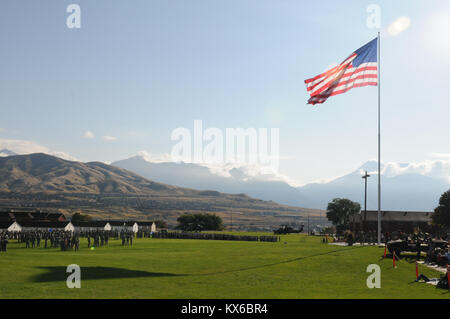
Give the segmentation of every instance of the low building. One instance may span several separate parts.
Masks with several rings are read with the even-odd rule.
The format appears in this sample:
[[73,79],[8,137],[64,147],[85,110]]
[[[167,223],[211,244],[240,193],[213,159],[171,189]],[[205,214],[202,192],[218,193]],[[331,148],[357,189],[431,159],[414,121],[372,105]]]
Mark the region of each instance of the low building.
[[75,229],[74,225],[70,222],[61,222],[39,221],[26,221],[24,222],[17,222],[17,224],[21,227],[21,231],[39,231],[37,230],[48,231],[58,230],[63,231],[72,231],[72,233]]
[[137,233],[141,228],[141,222],[131,221],[118,221],[111,220],[107,222],[111,225],[111,229],[115,231],[124,231]]
[[106,221],[73,221],[72,223],[74,227],[75,231],[79,232],[94,231],[110,231],[111,229],[111,225]]
[[[381,226],[382,232],[387,232],[400,231],[408,233],[412,233],[417,228],[426,232],[431,232],[435,229],[431,224],[431,216],[433,212],[419,211],[381,211]],[[378,227],[378,211],[368,210],[365,217],[364,210],[359,214],[354,215],[350,220],[351,228],[354,230],[363,230],[361,229],[377,231]],[[364,218],[366,219],[364,224]]]
[[143,231],[147,231],[156,232],[157,230],[157,228],[155,222],[149,221],[142,221],[144,222],[139,221],[137,222],[138,226],[138,229]]
[[124,221],[119,221],[109,220],[108,223],[110,224],[111,228],[111,230],[116,231],[131,231],[132,226],[128,226],[126,222]]
[[40,221],[53,222],[65,222],[66,220],[65,216],[61,213],[55,212],[46,212],[39,209],[31,208],[0,208],[0,221],[7,221],[28,222],[32,222],[32,221],[36,222]]

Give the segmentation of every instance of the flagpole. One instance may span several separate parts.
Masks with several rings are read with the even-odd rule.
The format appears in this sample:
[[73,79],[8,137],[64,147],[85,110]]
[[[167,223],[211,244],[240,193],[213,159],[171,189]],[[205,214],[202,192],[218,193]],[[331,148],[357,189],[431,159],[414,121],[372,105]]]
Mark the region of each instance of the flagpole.
[[380,145],[381,140],[380,133],[380,86],[381,88],[380,73],[381,75],[380,68],[381,65],[380,60],[380,32],[378,32],[378,46],[377,44],[378,52],[378,245],[382,244],[381,243],[381,158],[380,153],[381,149]]

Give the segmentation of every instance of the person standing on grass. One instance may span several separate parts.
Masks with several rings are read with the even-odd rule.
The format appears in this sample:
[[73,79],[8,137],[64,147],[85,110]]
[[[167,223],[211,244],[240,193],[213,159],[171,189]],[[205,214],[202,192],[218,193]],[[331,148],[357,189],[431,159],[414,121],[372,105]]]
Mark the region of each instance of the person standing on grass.
[[8,236],[9,235],[5,235],[2,240],[2,251],[7,252]]
[[416,259],[419,260],[420,260],[421,252],[421,240],[418,238],[416,238],[416,246],[417,254]]

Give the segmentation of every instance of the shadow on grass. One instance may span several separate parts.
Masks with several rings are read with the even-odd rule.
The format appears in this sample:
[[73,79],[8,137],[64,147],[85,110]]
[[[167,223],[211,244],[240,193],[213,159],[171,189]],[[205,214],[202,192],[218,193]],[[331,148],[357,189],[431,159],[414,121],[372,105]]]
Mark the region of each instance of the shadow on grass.
[[[328,255],[335,253],[342,253],[351,250],[365,248],[363,247],[354,247],[343,249],[339,249],[307,256],[299,257],[272,263],[230,270],[200,274],[181,274],[161,273],[142,271],[108,267],[81,267],[81,279],[84,280],[107,279],[126,278],[149,277],[178,276],[206,276],[238,272],[242,271],[258,269],[304,260],[311,258]],[[33,278],[33,282],[44,282],[65,281],[70,274],[66,272],[66,267],[62,266],[56,266],[52,267],[37,267],[39,268],[47,270],[47,272],[38,275]]]
[[358,246],[360,247],[353,246],[350,248],[344,249],[340,249],[327,252],[315,254],[307,256],[299,257],[282,261],[267,264],[237,269],[225,271],[208,273],[202,274],[193,274],[188,276],[204,276],[220,274],[231,273],[249,270],[251,270],[269,267],[303,260],[316,257],[323,256],[335,253],[344,252],[355,249],[360,249],[365,247],[363,246]]
[[[81,279],[84,280],[109,279],[129,278],[148,277],[180,276],[184,276],[179,274],[164,273],[150,272],[144,271],[110,267],[100,267],[94,266],[92,267],[81,267]],[[66,267],[62,266],[53,266],[49,267],[37,267],[47,271],[32,278],[33,282],[46,282],[65,281],[70,274],[66,272]]]

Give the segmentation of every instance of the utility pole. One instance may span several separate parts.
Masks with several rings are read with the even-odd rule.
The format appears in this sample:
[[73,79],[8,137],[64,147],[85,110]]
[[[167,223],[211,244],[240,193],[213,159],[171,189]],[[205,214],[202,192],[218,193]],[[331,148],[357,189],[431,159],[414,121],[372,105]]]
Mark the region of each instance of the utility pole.
[[309,228],[309,213],[307,216],[307,225],[308,237],[310,233]]
[[367,178],[371,176],[365,170],[365,175],[361,177],[365,180],[365,190],[364,207],[364,217],[363,226],[363,230],[366,231],[366,226],[367,202]]

